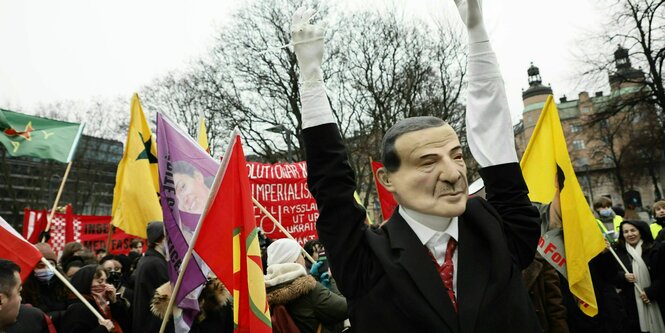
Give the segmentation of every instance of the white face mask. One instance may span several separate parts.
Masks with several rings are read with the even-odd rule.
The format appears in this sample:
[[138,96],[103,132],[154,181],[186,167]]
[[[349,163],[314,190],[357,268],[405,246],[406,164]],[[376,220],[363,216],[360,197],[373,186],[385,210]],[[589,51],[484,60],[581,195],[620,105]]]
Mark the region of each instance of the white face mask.
[[612,215],[613,212],[611,208],[604,208],[606,209],[601,209],[599,210],[599,214],[604,217],[608,217]]
[[34,275],[39,281],[44,282],[49,282],[52,278],[54,275],[54,273],[50,268],[46,267],[47,268],[35,269],[34,271]]

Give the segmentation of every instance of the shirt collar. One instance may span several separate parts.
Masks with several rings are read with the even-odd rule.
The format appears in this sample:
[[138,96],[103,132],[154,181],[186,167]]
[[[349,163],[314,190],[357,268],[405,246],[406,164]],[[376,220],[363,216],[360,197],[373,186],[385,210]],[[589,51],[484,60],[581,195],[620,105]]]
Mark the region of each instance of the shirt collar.
[[[448,235],[457,241],[458,239],[458,217],[448,218],[419,213],[399,206],[398,210],[399,214],[403,217],[406,222],[411,228],[424,246],[426,244],[435,236],[440,236],[444,234]],[[436,222],[443,224],[443,225],[448,224],[447,228],[442,232],[433,229],[418,221],[423,219],[427,219],[429,223]]]

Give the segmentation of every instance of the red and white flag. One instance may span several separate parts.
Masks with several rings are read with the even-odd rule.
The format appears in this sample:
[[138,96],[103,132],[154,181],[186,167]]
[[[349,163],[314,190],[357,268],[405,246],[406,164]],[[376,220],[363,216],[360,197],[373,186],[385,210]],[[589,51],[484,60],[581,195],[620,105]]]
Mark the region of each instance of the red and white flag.
[[28,242],[10,225],[0,216],[0,258],[12,261],[21,267],[21,271],[20,275],[23,282],[43,256],[41,254],[33,245]]

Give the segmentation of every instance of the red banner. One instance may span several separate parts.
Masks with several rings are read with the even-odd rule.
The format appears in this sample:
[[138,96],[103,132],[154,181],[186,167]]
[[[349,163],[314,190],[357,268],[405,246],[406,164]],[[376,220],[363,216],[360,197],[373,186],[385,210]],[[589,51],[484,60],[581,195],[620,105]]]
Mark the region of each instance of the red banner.
[[[75,217],[80,223],[80,241],[84,247],[91,249],[93,252],[98,249],[107,247],[108,235],[111,220],[111,216],[92,216],[80,215]],[[119,228],[115,228],[112,235],[110,247],[107,251],[112,254],[128,254],[130,249],[129,245],[131,240],[138,237],[127,234]]]
[[[73,215],[71,211],[71,207],[67,207],[67,214],[55,213],[51,226],[49,243],[58,256],[66,243],[73,241],[82,243],[84,247],[91,249],[93,252],[100,248],[106,248],[108,239],[108,232],[111,220],[110,216]],[[23,237],[34,243],[38,241],[36,236],[44,230],[46,226],[45,222],[47,213],[44,211],[25,209],[25,213],[23,231]],[[106,249],[112,254],[127,254],[129,251],[129,242],[135,237],[127,234],[116,227],[111,240],[111,249]]]
[[[319,214],[315,201],[308,189],[306,162],[289,163],[267,164],[248,162],[247,167],[251,185],[252,196],[265,207],[267,211],[277,219],[284,227],[301,245],[311,239],[317,238],[315,223]],[[286,237],[273,222],[255,206],[254,212],[258,226],[266,233],[267,237],[274,239]]]

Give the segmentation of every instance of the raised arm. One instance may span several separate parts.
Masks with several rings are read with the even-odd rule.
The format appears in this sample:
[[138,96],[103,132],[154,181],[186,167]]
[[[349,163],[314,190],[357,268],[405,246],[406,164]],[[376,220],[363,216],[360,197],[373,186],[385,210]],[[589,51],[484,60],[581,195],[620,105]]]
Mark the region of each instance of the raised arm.
[[331,268],[341,292],[348,297],[352,297],[363,291],[372,278],[365,276],[369,263],[369,252],[364,241],[364,232],[367,227],[364,223],[366,217],[364,209],[357,204],[354,198],[356,187],[354,174],[348,161],[347,152],[338,128],[334,120],[327,97],[321,69],[324,44],[322,29],[308,23],[314,11],[300,8],[294,13],[292,29],[294,47],[301,73],[302,84],[300,91],[302,109],[303,137],[305,144],[308,169],[308,183],[310,191],[316,200],[320,214],[317,223],[317,232],[326,249]]
[[481,6],[478,0],[456,0],[458,10],[463,21],[467,27],[469,42],[468,79],[468,93],[466,119],[467,139],[473,156],[482,168],[480,172],[486,186],[487,200],[498,212],[502,219],[507,242],[516,263],[523,269],[532,261],[540,233],[539,216],[537,209],[531,205],[528,195],[528,189],[523,178],[516,155],[511,117],[508,105],[503,81],[496,57],[492,49],[483,21]]

